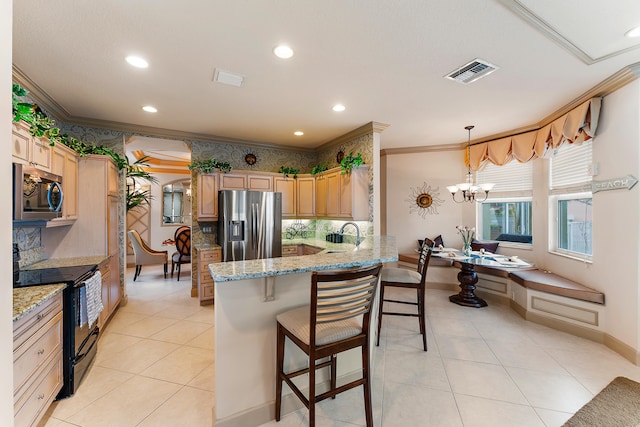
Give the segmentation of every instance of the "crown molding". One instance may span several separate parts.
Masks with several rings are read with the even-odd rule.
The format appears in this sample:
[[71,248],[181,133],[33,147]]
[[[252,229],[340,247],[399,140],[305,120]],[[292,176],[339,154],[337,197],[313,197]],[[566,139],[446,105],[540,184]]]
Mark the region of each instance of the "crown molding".
[[[635,63],[625,67],[544,118],[538,122],[531,125],[471,140],[471,145],[473,145],[508,137],[540,129],[554,121],[585,102],[595,97],[604,97],[618,90],[624,86],[636,80],[640,77],[640,63]],[[467,142],[453,144],[415,147],[410,147],[386,149],[381,150],[381,155],[387,155],[421,153],[436,151],[446,151],[462,149],[467,145]]]
[[171,160],[159,159],[145,154],[143,150],[136,150],[132,152],[133,155],[138,161],[145,157],[147,157],[144,163],[151,165],[164,166],[168,167],[181,168],[187,168],[191,162],[187,161]]
[[359,137],[373,133],[380,133],[390,126],[387,124],[372,121],[353,130],[330,141],[319,146],[314,150],[317,152],[324,151],[332,148],[341,144],[343,144]]
[[594,58],[573,43],[542,18],[517,0],[498,0],[501,4],[528,23],[556,44],[566,50],[587,65],[591,65],[640,48],[640,45],[633,46],[626,48],[614,51],[602,56]]

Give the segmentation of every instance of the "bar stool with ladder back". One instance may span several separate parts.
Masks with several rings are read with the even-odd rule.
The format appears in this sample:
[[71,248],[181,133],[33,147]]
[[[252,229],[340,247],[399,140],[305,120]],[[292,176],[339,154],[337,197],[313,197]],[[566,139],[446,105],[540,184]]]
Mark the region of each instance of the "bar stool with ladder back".
[[[282,401],[282,386],[283,380],[309,410],[309,427],[315,427],[315,403],[361,385],[364,389],[365,418],[367,427],[373,427],[373,416],[371,398],[371,381],[369,357],[369,345],[371,308],[376,294],[376,290],[382,265],[378,265],[350,270],[331,270],[312,273],[310,305],[305,306],[282,313],[277,316],[276,420],[280,422]],[[356,347],[361,347],[362,355],[362,378],[337,387],[336,380],[337,354]],[[308,355],[310,367],[287,373],[284,372],[285,343],[286,336]],[[330,370],[330,389],[316,396],[316,370],[327,366]],[[307,399],[291,379],[304,374],[309,374],[309,390]],[[319,363],[315,362],[325,358],[330,359]]]
[[[429,239],[425,239],[422,244],[418,261],[417,271],[414,271],[402,268],[390,268],[386,267],[382,269],[380,284],[380,298],[378,314],[378,333],[376,345],[379,346],[382,321],[382,316],[386,315],[418,317],[420,330],[422,337],[424,351],[427,351],[427,344],[425,318],[425,291],[427,271],[431,255],[431,249],[428,244]],[[416,302],[396,300],[394,299],[385,299],[384,295],[387,288],[403,288],[416,289],[417,293],[417,297]],[[390,311],[383,311],[383,302],[414,305],[417,306],[417,313],[394,312]]]

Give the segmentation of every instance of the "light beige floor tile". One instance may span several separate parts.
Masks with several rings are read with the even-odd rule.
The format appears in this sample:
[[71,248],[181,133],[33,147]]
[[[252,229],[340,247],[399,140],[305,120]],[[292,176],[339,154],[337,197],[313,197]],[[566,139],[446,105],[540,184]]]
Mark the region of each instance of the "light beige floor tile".
[[109,331],[104,334],[101,334],[98,344],[98,350],[95,361],[98,362],[110,358],[123,351],[129,349],[129,348],[142,340],[142,338],[125,335]]
[[481,338],[481,336],[471,321],[437,316],[430,316],[430,324],[435,335],[444,335],[475,338]]
[[568,413],[539,408],[534,408],[535,410],[543,421],[547,427],[560,427],[573,415],[570,413]]
[[67,421],[80,426],[93,427],[111,427],[116,426],[120,427],[135,426],[142,421],[180,389],[179,385],[167,382],[139,376],[134,377],[105,395],[88,406],[82,411],[71,417]]
[[107,330],[110,332],[114,332],[119,333],[121,328],[125,328],[129,327],[139,321],[148,318],[149,316],[144,314],[128,312],[121,312],[118,310],[113,317],[107,326]]
[[530,404],[534,407],[572,413],[576,411],[590,400],[594,396],[589,391],[572,376],[547,373],[536,371],[531,371],[518,368],[506,368],[511,376],[527,399]]
[[452,359],[465,360],[486,363],[499,364],[499,361],[486,343],[483,338],[474,338],[459,336],[436,335],[436,338],[441,356],[446,359]]
[[93,402],[132,378],[132,374],[101,367],[94,364],[81,383],[75,394],[68,398],[55,402],[52,406],[52,415],[57,418],[62,419],[67,419],[82,410]]
[[104,367],[138,374],[159,360],[181,347],[179,345],[152,340],[144,339],[130,347],[130,348],[119,353],[110,358],[100,361],[98,365]]
[[462,419],[465,427],[545,427],[545,425],[533,408],[527,405],[521,405],[469,396],[456,394],[455,396]]
[[258,427],[300,427],[302,424],[304,418],[305,420],[306,408],[304,411],[302,410],[294,412],[282,417],[278,423],[274,420],[263,424]]
[[38,427],[77,427],[76,425],[68,423],[62,420],[61,420],[51,417],[47,418],[43,418],[39,424],[38,423]]
[[453,392],[457,394],[461,394],[519,404],[529,404],[514,382],[502,366],[475,362],[445,359],[444,364]]
[[126,313],[135,313],[149,316],[154,315],[161,314],[168,304],[167,302],[161,301],[156,300],[148,301],[142,298],[135,298],[130,296],[127,305],[123,306],[119,311]]
[[183,387],[140,423],[137,427],[173,427],[178,426],[201,427],[211,427],[213,424],[212,416],[213,398],[213,393],[206,391],[187,387]]
[[189,321],[206,323],[212,325],[214,324],[214,305],[209,305],[207,306],[202,306],[198,311],[191,315],[184,319]]
[[187,384],[188,386],[198,388],[204,390],[210,391],[214,391],[215,385],[215,364],[213,363],[204,369],[197,375],[191,380]]
[[[328,399],[316,404],[316,415],[322,417],[333,420],[358,425],[366,425],[366,418],[364,406],[364,394],[363,387],[359,386],[345,392],[338,394],[335,399]],[[383,389],[381,381],[372,381],[372,413],[374,420],[379,419],[382,414],[382,397]]]
[[437,389],[447,391],[451,390],[444,366],[440,357],[429,352],[408,352],[387,350],[386,355],[386,365],[384,373],[385,380],[398,383],[413,384],[418,384]]
[[179,344],[185,344],[195,338],[206,330],[211,328],[211,326],[203,323],[183,320],[179,320],[166,328],[148,337],[151,339]]
[[570,373],[578,378],[584,378],[604,376],[613,378],[617,376],[633,376],[639,372],[639,368],[628,361],[621,356],[608,349],[598,349],[598,351],[579,351],[559,349],[547,349],[546,351],[562,366]]
[[503,366],[515,367],[544,372],[563,374],[568,374],[567,370],[565,369],[543,349],[532,342],[513,342],[501,340],[488,340],[487,343],[489,347],[499,360]]
[[[113,332],[144,338],[147,338],[163,330],[176,323],[178,319],[167,317],[149,316],[129,325],[120,325],[116,328],[114,328]],[[163,312],[164,315],[167,312]]]
[[194,315],[200,311],[200,307],[193,304],[182,304],[173,300],[174,296],[169,296],[171,297],[166,297],[163,301],[169,302],[161,315],[167,318],[182,320]]
[[213,363],[213,353],[208,350],[191,347],[181,347],[159,360],[141,372],[140,375],[184,385],[188,383]]
[[[325,417],[321,415],[316,415],[315,426],[318,427],[345,427],[364,426],[364,424],[356,424],[344,422]],[[308,412],[302,422],[301,427],[309,427]],[[278,425],[275,426],[278,427]]]
[[462,426],[461,419],[452,393],[421,386],[410,385],[386,381],[384,388],[383,413],[382,423],[383,427],[402,427],[418,425],[443,427],[452,426]]
[[214,347],[214,330],[213,326],[210,326],[198,335],[186,343],[186,345],[206,349],[213,351]]

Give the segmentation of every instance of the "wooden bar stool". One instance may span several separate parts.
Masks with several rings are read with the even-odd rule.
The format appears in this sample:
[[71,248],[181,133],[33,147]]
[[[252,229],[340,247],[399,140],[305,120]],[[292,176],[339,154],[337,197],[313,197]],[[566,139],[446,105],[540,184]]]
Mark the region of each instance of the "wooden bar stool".
[[[288,311],[277,316],[277,369],[276,392],[276,420],[281,421],[282,382],[284,381],[309,410],[309,427],[315,427],[315,403],[323,400],[355,387],[363,385],[367,427],[373,427],[369,357],[370,314],[382,265],[378,264],[370,267],[347,270],[312,272],[310,305]],[[340,386],[336,387],[336,366],[337,354],[355,347],[362,347],[362,378]],[[286,336],[309,356],[309,367],[289,373],[284,373],[285,340]],[[316,369],[330,367],[330,390],[316,396]],[[293,382],[292,378],[309,373],[309,390],[307,399]],[[318,360],[329,357],[327,361],[316,363]]]
[[[381,274],[380,300],[378,314],[378,335],[376,345],[379,346],[381,325],[383,315],[388,315],[418,317],[420,329],[422,335],[424,351],[427,351],[427,344],[425,318],[425,287],[427,271],[431,255],[431,249],[426,242],[430,239],[425,239],[420,250],[420,256],[418,262],[417,271],[414,271],[402,268],[383,268]],[[416,289],[417,293],[417,302],[403,301],[384,298],[385,289],[391,287]],[[417,305],[417,313],[388,312],[383,310],[383,306],[384,302],[389,302],[413,305]]]

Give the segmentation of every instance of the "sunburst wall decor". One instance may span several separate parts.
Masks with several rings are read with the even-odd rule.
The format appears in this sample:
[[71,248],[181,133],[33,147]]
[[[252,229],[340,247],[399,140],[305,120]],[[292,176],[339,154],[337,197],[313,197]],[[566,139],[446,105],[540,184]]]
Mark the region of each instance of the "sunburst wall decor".
[[445,201],[439,197],[439,187],[433,188],[425,182],[419,187],[412,187],[410,195],[406,200],[409,204],[410,214],[417,213],[423,218],[425,218],[427,214],[438,214],[437,206],[438,207]]

